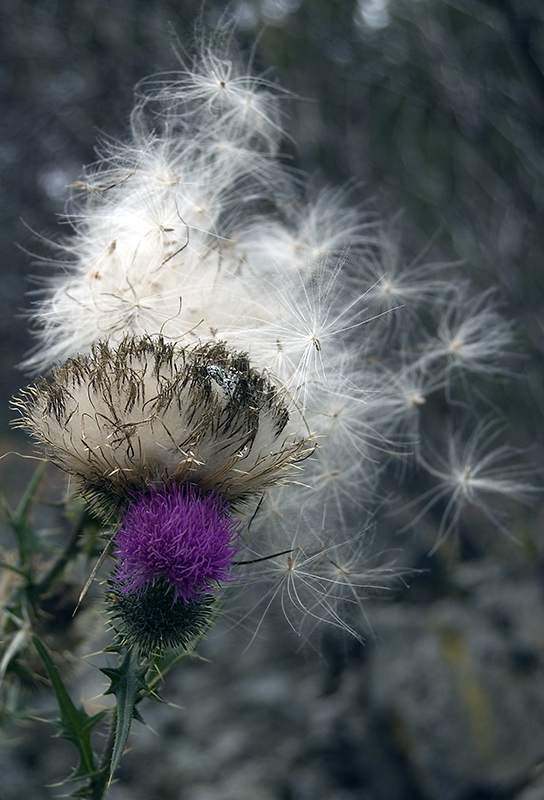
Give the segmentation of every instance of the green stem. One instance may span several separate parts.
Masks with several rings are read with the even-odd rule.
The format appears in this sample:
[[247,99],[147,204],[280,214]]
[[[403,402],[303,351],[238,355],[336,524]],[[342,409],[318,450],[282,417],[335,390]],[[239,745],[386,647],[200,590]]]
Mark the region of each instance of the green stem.
[[5,570],[10,570],[23,577],[28,580],[28,575],[27,571],[7,562],[0,561],[0,568],[7,569]]
[[49,570],[38,583],[29,588],[28,592],[31,602],[36,602],[41,595],[45,594],[55,579],[60,575],[71,558],[77,552],[81,534],[83,532],[87,518],[85,509],[82,509],[68,541],[63,552]]
[[118,714],[116,706],[113,710],[108,736],[101,756],[98,772],[91,778],[90,787],[92,792],[89,796],[90,800],[102,800],[110,782],[112,757],[116,738]]

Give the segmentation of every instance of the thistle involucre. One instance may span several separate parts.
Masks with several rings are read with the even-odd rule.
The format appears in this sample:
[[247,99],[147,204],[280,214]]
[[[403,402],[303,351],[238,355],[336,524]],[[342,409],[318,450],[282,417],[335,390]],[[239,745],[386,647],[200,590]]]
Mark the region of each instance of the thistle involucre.
[[172,484],[158,489],[154,487],[134,496],[134,502],[123,512],[119,529],[114,538],[117,567],[110,581],[111,590],[109,610],[110,618],[122,641],[128,644],[137,644],[145,651],[160,651],[169,646],[188,645],[211,621],[219,586],[235,579],[232,560],[240,546],[237,539],[241,524],[231,517],[229,504],[214,491],[202,496],[193,486]]

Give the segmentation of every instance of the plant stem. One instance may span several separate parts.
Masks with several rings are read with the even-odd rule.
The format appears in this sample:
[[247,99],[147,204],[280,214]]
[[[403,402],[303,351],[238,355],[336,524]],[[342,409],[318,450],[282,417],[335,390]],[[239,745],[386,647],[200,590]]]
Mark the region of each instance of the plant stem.
[[82,509],[72,531],[72,533],[62,553],[41,580],[29,589],[28,593],[31,601],[34,602],[49,589],[56,577],[60,575],[65,567],[72,557],[77,551],[81,534],[85,526],[87,516],[85,509]]
[[99,768],[96,774],[91,779],[90,784],[90,788],[92,792],[89,796],[90,800],[102,800],[110,782],[111,776],[111,762],[115,743],[117,727],[117,706],[112,710],[112,718],[108,735],[100,760]]

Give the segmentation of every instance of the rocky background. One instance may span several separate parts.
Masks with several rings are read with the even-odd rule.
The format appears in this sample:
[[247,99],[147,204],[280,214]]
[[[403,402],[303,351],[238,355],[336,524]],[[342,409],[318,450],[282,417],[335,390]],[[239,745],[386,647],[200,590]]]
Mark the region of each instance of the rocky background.
[[[31,344],[23,312],[32,300],[26,295],[46,269],[31,256],[54,254],[46,242],[59,238],[58,217],[82,164],[92,162],[97,133],[123,137],[135,82],[151,73],[177,67],[175,52],[191,46],[196,26],[221,27],[234,17],[241,49],[254,54],[255,66],[295,95],[285,105],[286,152],[293,165],[311,173],[316,184],[355,182],[358,195],[393,221],[410,259],[430,244],[428,259],[465,262],[467,273],[477,286],[500,285],[507,315],[516,319],[520,357],[513,366],[517,378],[496,386],[496,402],[507,413],[510,437],[535,467],[535,484],[541,483],[543,463],[544,203],[544,6],[540,0],[242,0],[228,4],[187,0],[79,0],[3,0],[0,12],[0,243],[2,279],[0,298],[0,432],[3,451],[30,452],[29,442],[9,430],[9,398],[27,380],[15,367]],[[385,517],[375,533],[376,550],[391,550],[410,571],[396,591],[367,600],[362,645],[330,630],[301,641],[289,629],[278,610],[267,615],[255,636],[259,620],[249,617],[239,626],[227,613],[193,660],[169,674],[162,695],[167,702],[142,708],[148,727],[137,724],[110,800],[544,800],[544,506],[538,494],[530,507],[513,509],[507,536],[476,513],[467,518],[457,538],[431,554],[440,517],[425,519],[415,532],[396,534],[408,519]],[[66,793],[65,787],[55,787],[73,765],[71,745],[53,738],[51,725],[37,720],[9,725],[0,742],[0,800],[49,799]],[[1,490],[13,506],[31,473],[33,464],[11,455],[0,461]],[[50,503],[62,495],[62,479],[50,474],[35,523],[62,538],[62,522]],[[100,673],[88,665],[75,675],[72,690],[90,706],[102,704]],[[52,703],[46,694],[31,697],[34,717],[47,717]]]

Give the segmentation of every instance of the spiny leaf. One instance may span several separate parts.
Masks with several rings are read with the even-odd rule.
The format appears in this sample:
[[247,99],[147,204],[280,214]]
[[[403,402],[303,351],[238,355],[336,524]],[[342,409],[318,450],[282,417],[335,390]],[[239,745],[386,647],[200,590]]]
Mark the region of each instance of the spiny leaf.
[[141,698],[143,694],[148,694],[150,690],[145,679],[146,668],[141,666],[139,662],[139,654],[137,648],[130,648],[126,652],[120,665],[116,668],[101,668],[102,672],[110,679],[111,683],[105,694],[114,694],[117,701],[117,725],[115,741],[111,760],[110,777],[114,773],[120,762],[130,731],[133,718],[143,723],[142,719],[136,708],[136,704]]
[[37,489],[45,473],[46,465],[42,464],[36,469],[15,512],[11,511],[6,502],[3,504],[5,517],[16,538],[19,551],[19,562],[18,566],[26,572],[29,566],[30,557],[37,552],[45,549],[43,534],[37,532],[28,520]]
[[82,708],[76,708],[65,687],[62,678],[47,649],[37,636],[33,635],[32,639],[46,670],[60,710],[60,719],[54,720],[53,724],[58,728],[58,736],[68,740],[77,748],[80,762],[66,781],[84,780],[91,777],[96,771],[95,760],[91,745],[91,735],[95,726],[108,711],[104,710],[91,716]]
[[40,464],[36,469],[19,503],[15,513],[13,516],[19,522],[26,522],[32,506],[37,489],[44,476],[47,465],[45,464]]
[[78,789],[71,793],[70,797],[75,798],[81,798],[85,800],[92,800],[96,794],[94,786],[90,785],[86,785]]

